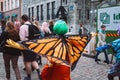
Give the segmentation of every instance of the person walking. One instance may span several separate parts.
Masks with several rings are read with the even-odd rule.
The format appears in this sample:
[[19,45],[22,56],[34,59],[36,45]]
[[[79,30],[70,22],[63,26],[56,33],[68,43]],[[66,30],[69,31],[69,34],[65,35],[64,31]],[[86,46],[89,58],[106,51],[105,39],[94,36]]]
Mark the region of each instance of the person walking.
[[[24,78],[24,80],[31,80],[31,65],[36,69],[39,79],[40,80],[41,80],[40,76],[40,72],[38,63],[36,61],[36,56],[38,56],[34,53],[28,50],[26,50],[24,51],[23,52],[24,64],[26,69],[27,77]],[[30,32],[29,31],[29,25],[31,25],[31,22],[30,24],[29,19],[27,15],[25,13],[23,16],[22,14],[21,21],[22,25],[23,24],[20,28],[19,34],[20,36],[20,40],[22,41],[29,40],[28,37]]]
[[0,34],[3,34],[1,33],[5,30],[6,24],[6,20],[2,19],[0,22],[1,26],[1,29]]
[[[34,19],[33,24],[34,25],[39,29],[40,33],[40,37],[42,37],[41,32],[41,27],[36,19]],[[41,64],[42,66],[42,56],[38,55],[36,60],[40,66]]]
[[18,31],[19,31],[21,23],[20,22],[16,17],[14,24],[14,25]]
[[42,25],[41,30],[45,38],[46,37],[51,35],[51,30],[50,32],[49,26],[47,22],[43,22]]
[[12,48],[5,46],[5,44],[7,39],[11,39],[15,41],[19,41],[20,40],[19,35],[19,34],[14,26],[15,25],[11,22],[7,22],[5,29],[2,33],[0,39],[0,43],[4,41],[3,50],[3,56],[5,68],[6,75],[6,79],[9,80],[10,80],[10,61],[12,64],[12,66],[16,76],[16,80],[21,80],[21,77],[18,66],[18,61],[20,54],[21,56],[20,50],[14,49],[16,48]]
[[108,72],[108,80],[114,80],[114,77],[118,76],[119,78],[119,80],[120,80],[120,39],[118,39],[114,41],[111,43],[111,45],[113,52],[116,52],[114,54],[115,58],[115,62],[110,68]]
[[117,33],[119,37],[120,35],[120,27],[119,25]]
[[[97,47],[99,47],[106,44],[106,40],[105,42],[106,36],[106,32],[105,31],[106,27],[107,26],[103,25],[101,26],[101,30],[99,30],[98,37],[98,42]],[[106,60],[105,62],[108,64],[109,64],[109,61],[108,56],[106,50],[103,50]],[[98,57],[101,52],[99,51],[98,50],[95,56],[95,62],[99,63],[98,62]]]
[[49,28],[51,32],[51,34],[55,34],[53,30],[54,22],[51,20],[49,20]]

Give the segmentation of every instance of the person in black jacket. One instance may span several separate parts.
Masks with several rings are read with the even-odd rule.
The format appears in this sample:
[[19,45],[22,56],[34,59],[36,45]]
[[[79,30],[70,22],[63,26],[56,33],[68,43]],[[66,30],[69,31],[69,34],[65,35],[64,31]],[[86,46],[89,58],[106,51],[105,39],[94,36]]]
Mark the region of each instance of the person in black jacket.
[[0,34],[5,30],[6,22],[7,21],[3,19],[0,21],[1,27],[1,33]]
[[16,76],[16,80],[21,80],[21,78],[18,66],[18,59],[21,54],[19,50],[17,49],[11,48],[4,45],[6,45],[6,41],[7,39],[11,39],[15,41],[19,41],[20,39],[19,38],[19,34],[15,28],[13,23],[11,22],[7,22],[5,30],[2,32],[0,39],[0,43],[4,41],[3,48],[3,56],[5,68],[6,76],[7,80],[10,80],[10,61],[12,64],[12,66]]

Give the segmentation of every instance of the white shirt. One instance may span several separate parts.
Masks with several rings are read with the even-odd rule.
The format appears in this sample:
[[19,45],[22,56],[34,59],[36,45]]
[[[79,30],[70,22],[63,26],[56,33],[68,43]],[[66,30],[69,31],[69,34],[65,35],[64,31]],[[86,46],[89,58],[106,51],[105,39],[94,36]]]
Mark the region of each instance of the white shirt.
[[98,34],[98,42],[97,47],[102,46],[100,45],[105,45],[106,43],[105,38],[106,40],[106,34],[104,34],[100,32]]
[[24,26],[23,24],[20,28],[19,34],[21,42],[22,41],[28,40],[28,38],[27,38],[29,34],[28,27],[29,26],[25,24],[30,24],[31,24],[31,23],[27,21],[27,22],[24,23]]

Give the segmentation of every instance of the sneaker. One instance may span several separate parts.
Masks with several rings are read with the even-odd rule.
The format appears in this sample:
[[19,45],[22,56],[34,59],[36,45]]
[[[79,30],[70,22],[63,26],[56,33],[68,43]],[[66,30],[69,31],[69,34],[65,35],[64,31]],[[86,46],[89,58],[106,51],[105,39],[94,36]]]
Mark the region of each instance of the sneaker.
[[100,63],[98,61],[94,61],[98,64]]
[[105,60],[104,63],[111,64]]
[[26,77],[22,80],[31,80],[31,78],[27,77]]

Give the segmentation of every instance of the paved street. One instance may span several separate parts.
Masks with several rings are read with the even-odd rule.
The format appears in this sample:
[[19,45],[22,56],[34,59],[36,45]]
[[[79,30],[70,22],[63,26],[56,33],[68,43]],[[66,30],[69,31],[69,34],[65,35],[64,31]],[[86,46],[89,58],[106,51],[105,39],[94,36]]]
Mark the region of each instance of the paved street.
[[[82,56],[78,63],[76,68],[71,74],[71,76],[72,80],[107,80],[107,71],[109,68],[111,66],[104,63],[101,62],[99,65],[94,62],[94,59],[90,58],[89,58]],[[4,63],[3,65],[3,62],[2,53],[0,53],[0,80],[5,80]],[[20,57],[19,62],[19,66],[22,78],[24,78],[26,76],[25,71],[22,70],[24,66],[23,67],[22,57]],[[33,79],[33,80],[37,80],[37,75],[35,71],[34,71],[32,75]],[[11,74],[12,80],[16,80],[15,77],[13,70],[12,70]],[[42,60],[44,60],[43,63],[43,65],[44,65],[46,61],[45,61],[44,57]],[[41,69],[43,66],[40,66],[40,70]],[[115,80],[117,80],[116,78]]]

